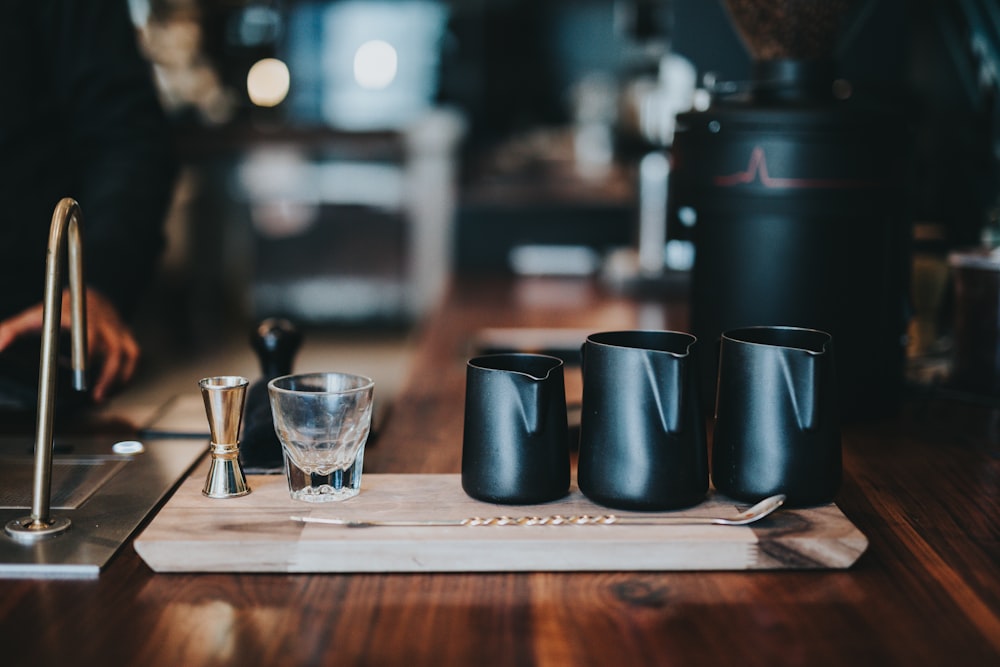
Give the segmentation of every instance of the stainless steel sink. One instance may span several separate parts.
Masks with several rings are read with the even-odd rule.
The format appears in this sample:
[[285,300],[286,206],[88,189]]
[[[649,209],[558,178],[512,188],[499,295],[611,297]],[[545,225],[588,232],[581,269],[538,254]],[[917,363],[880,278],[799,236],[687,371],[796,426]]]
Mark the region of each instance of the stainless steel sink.
[[[63,533],[25,542],[0,531],[0,577],[40,577],[93,578],[127,540],[150,512],[158,506],[207,450],[207,438],[148,438],[141,440],[118,441],[109,436],[93,437],[55,437],[52,471],[51,515],[71,519],[70,528]],[[0,438],[0,526],[24,516],[31,508],[34,439],[25,436]]]
[[87,387],[86,295],[82,259],[81,211],[78,203],[70,197],[59,200],[52,218],[47,251],[37,390],[36,426],[33,440],[12,437],[0,441],[0,520],[5,528],[0,540],[0,576],[94,577],[207,448],[202,440],[115,441],[111,436],[60,440],[54,436],[54,416],[58,393],[58,341],[62,307],[61,252],[66,249],[68,270],[72,388],[83,392]]

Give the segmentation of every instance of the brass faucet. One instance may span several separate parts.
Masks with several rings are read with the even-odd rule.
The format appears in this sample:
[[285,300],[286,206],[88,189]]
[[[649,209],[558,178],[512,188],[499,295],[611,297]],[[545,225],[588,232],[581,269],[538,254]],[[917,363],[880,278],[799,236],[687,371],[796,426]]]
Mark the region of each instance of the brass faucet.
[[86,310],[80,225],[82,216],[79,204],[71,198],[64,198],[57,204],[52,217],[47,250],[38,394],[32,505],[31,516],[9,521],[5,528],[6,532],[17,539],[27,541],[65,531],[71,524],[69,517],[50,517],[50,500],[52,465],[54,404],[56,396],[56,373],[58,338],[61,322],[62,300],[62,286],[60,277],[61,253],[64,246],[64,237],[68,236],[68,260],[71,306],[71,334],[73,385],[76,391],[86,390]]

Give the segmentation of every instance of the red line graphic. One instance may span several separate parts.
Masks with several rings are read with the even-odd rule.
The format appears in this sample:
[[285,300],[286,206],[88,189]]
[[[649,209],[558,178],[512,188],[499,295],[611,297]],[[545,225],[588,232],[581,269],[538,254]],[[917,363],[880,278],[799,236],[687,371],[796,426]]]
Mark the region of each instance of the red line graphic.
[[804,189],[809,188],[842,189],[871,187],[877,184],[874,181],[824,178],[783,178],[770,176],[767,165],[765,151],[761,146],[755,146],[753,150],[746,170],[729,175],[715,177],[714,184],[720,187],[730,187],[752,183],[757,179],[764,188],[781,189]]

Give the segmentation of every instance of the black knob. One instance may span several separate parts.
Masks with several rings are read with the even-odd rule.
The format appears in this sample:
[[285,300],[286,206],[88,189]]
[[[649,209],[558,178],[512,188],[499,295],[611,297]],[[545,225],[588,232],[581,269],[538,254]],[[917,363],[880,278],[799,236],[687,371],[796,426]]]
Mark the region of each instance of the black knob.
[[261,367],[262,377],[267,381],[274,378],[291,373],[293,359],[302,342],[302,336],[299,330],[289,320],[277,318],[270,318],[261,322],[251,333],[250,339],[251,345],[258,357]]
[[271,379],[291,373],[294,357],[302,343],[302,335],[295,325],[284,319],[270,318],[261,322],[250,334],[250,344],[257,354],[261,368],[261,378],[250,386],[246,401],[243,435],[240,448],[241,462],[246,472],[255,473],[279,472],[284,462],[281,446],[274,429],[267,390],[267,384]]

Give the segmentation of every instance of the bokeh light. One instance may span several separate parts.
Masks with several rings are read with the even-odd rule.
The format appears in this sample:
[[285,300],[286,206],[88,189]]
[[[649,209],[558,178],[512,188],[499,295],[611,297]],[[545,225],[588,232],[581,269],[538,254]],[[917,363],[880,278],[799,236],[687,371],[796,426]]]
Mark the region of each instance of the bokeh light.
[[288,67],[282,61],[272,58],[265,58],[255,63],[250,69],[247,76],[247,91],[252,104],[263,107],[274,107],[281,103],[288,94],[290,85],[290,75]]
[[371,40],[361,44],[355,52],[353,69],[355,80],[362,88],[373,90],[383,89],[389,86],[396,77],[398,62],[396,49],[390,44],[382,40]]

